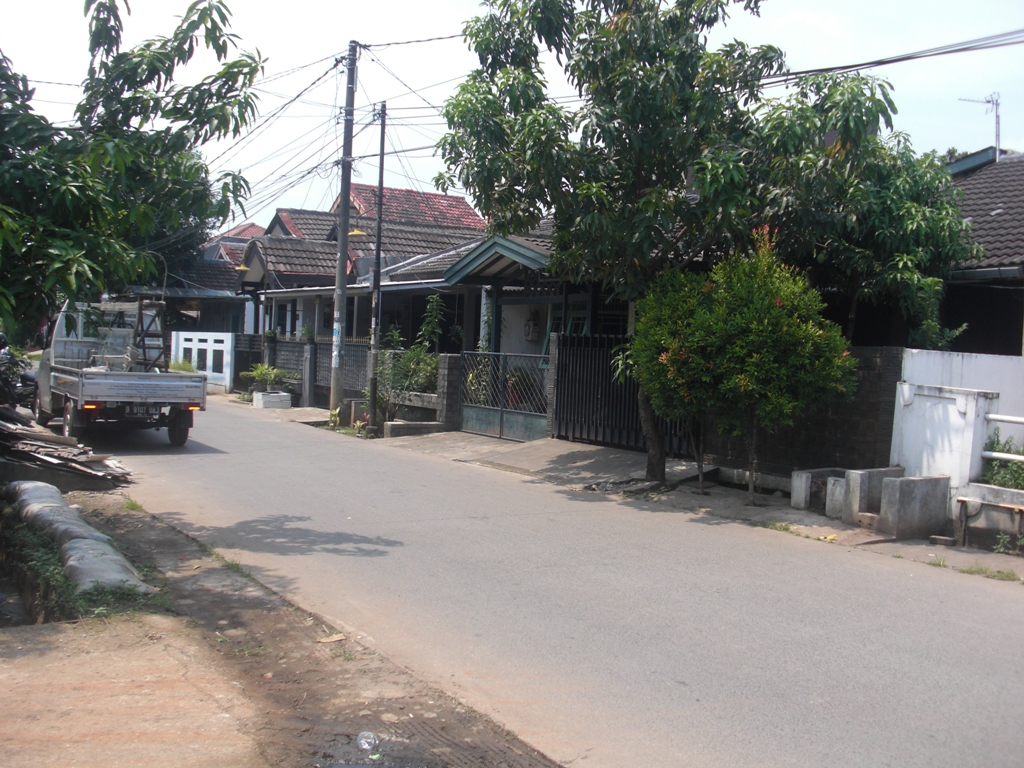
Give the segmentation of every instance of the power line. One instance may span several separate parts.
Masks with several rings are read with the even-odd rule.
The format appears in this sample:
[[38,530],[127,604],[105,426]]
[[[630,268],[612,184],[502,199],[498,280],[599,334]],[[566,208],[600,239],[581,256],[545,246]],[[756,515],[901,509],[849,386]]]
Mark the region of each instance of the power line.
[[393,46],[415,44],[449,40],[463,37],[462,33],[450,35],[430,38],[411,40],[383,43],[362,45],[364,49],[377,48],[381,49]]

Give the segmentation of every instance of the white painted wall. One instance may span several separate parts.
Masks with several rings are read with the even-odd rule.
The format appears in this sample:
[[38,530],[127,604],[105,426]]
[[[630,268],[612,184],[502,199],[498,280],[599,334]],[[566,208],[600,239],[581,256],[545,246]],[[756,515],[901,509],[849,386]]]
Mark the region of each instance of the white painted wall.
[[[196,332],[172,332],[171,357],[175,363],[188,357],[197,368],[207,374],[207,391],[227,393],[231,391],[234,367],[233,355],[234,351],[234,334],[228,333]],[[214,351],[224,354],[221,372],[214,371]],[[199,349],[205,350],[206,363],[204,368],[198,365],[200,357]],[[185,354],[186,348],[191,354]]]
[[[544,346],[544,336],[547,331],[548,323],[548,305],[502,305],[502,319],[503,323],[501,343],[501,352],[519,354],[541,354]],[[536,314],[538,328],[534,335],[532,340],[527,340],[524,331],[525,326],[532,314]]]
[[[903,380],[914,384],[938,386],[999,393],[997,412],[1004,415],[1024,416],[1024,357],[943,352],[910,349],[904,351]],[[1000,431],[1003,436],[1013,436],[1018,444],[1024,443],[1024,428],[1001,423]]]

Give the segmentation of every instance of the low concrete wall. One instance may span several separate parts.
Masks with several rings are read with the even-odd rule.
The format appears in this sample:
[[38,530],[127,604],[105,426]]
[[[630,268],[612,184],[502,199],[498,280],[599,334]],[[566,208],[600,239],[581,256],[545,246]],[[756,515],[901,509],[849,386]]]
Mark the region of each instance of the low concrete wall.
[[899,466],[864,470],[847,470],[844,485],[844,495],[842,521],[850,525],[865,525],[864,515],[879,515],[882,502],[883,483],[886,478],[903,478],[905,469]]
[[947,511],[950,485],[950,477],[887,477],[882,480],[881,512],[878,526],[879,530],[900,539],[924,539],[930,536],[948,533],[950,528]]
[[441,422],[414,422],[394,421],[384,423],[383,437],[387,438],[430,434],[445,431],[444,426]]
[[831,478],[839,478],[845,475],[845,469],[832,467],[809,470],[799,470],[792,473],[791,488],[791,507],[795,509],[826,509],[827,481]]
[[[973,541],[978,544],[993,544],[998,533],[1014,536],[1021,534],[1024,523],[1024,491],[977,483],[972,483],[960,488],[950,502],[956,537],[963,544]],[[965,503],[959,503],[958,498],[965,498]]]

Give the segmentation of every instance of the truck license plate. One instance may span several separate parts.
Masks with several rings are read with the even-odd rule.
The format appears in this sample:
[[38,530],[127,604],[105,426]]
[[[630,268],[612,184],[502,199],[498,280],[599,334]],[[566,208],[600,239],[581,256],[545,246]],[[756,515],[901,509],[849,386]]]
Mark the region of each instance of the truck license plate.
[[159,406],[143,404],[129,404],[126,408],[126,414],[129,416],[136,416],[143,417],[159,415],[160,411]]

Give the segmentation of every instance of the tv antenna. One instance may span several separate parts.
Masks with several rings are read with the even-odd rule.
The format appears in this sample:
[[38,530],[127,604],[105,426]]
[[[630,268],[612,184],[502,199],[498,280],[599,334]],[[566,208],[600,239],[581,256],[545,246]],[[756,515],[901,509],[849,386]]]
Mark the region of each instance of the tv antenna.
[[1000,119],[999,114],[1000,96],[998,92],[994,92],[986,98],[981,100],[961,98],[960,101],[984,104],[988,105],[985,114],[994,111],[995,121],[995,161],[998,162],[1000,157]]

